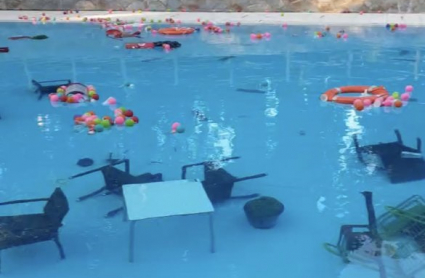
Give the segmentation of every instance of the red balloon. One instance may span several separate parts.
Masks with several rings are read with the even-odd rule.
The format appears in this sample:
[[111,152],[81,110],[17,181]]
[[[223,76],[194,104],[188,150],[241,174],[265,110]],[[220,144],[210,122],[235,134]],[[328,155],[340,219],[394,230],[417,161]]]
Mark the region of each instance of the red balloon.
[[125,116],[128,117],[132,117],[133,115],[133,111],[131,110],[126,110],[124,113]]
[[131,118],[135,123],[139,123],[139,121],[138,117],[134,116]]

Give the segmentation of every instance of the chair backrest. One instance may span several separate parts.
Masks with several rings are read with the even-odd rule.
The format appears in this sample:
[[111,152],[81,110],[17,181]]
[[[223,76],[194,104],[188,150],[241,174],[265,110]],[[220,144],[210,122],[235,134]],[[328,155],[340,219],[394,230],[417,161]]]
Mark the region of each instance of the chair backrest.
[[126,184],[132,184],[145,183],[162,181],[162,174],[156,174],[146,173],[136,176],[134,176],[126,172],[116,168],[112,166],[105,166],[101,171],[103,175],[105,181],[106,189],[111,190],[119,189]]
[[210,165],[205,165],[204,168],[204,182],[208,184],[228,184],[233,186],[233,183],[238,179],[232,175],[228,172],[222,168],[215,169],[209,166]]
[[59,225],[63,222],[62,221],[68,212],[69,210],[69,206],[67,198],[63,192],[60,188],[56,188],[55,190],[50,197],[44,208],[44,214],[48,216],[55,224]]

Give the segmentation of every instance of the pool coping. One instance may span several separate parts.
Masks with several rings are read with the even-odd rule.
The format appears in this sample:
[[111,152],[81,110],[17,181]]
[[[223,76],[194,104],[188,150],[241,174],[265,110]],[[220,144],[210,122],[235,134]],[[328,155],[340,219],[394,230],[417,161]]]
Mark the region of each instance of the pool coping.
[[[362,14],[356,13],[350,13],[346,14],[340,13],[236,13],[214,12],[119,12],[114,12],[110,14],[106,11],[82,11],[77,14],[76,13],[64,15],[62,11],[44,11],[45,15],[55,19],[56,23],[75,23],[82,22],[83,17],[92,18],[116,18],[134,21],[139,21],[143,18],[156,21],[171,17],[175,20],[181,20],[183,24],[195,24],[199,22],[198,20],[209,21],[219,24],[223,24],[230,21],[235,22],[239,22],[242,24],[255,25],[259,24],[278,25],[286,24],[291,25],[321,25],[356,26],[382,26],[388,23],[403,23],[412,26],[425,26],[425,14],[390,14],[378,13],[380,14],[366,13]],[[0,22],[32,22],[33,19],[41,19],[43,11],[33,11],[15,10],[11,11],[5,10],[0,10]],[[19,19],[18,16],[28,16],[28,20]]]

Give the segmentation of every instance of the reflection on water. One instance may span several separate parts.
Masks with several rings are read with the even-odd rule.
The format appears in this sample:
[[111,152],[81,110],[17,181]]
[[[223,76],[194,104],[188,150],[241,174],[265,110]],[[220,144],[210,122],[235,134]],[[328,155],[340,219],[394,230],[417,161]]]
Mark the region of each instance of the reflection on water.
[[350,156],[346,156],[347,152],[350,151],[353,140],[353,135],[357,135],[359,139],[361,139],[361,135],[364,131],[364,127],[360,125],[359,120],[360,116],[357,115],[354,109],[349,109],[346,113],[346,117],[345,121],[346,127],[346,134],[342,138],[343,147],[339,151],[340,154],[339,159],[339,167],[340,165],[339,173],[343,172],[348,171],[347,161]]
[[342,145],[339,151],[339,158],[338,160],[339,168],[334,177],[332,186],[337,194],[335,204],[336,208],[335,211],[337,217],[341,218],[346,216],[350,212],[344,207],[349,203],[347,194],[346,193],[350,185],[348,185],[341,183],[341,177],[349,172],[349,160],[352,156],[352,152],[351,147],[353,143],[353,136],[355,135],[360,136],[364,131],[364,127],[360,125],[359,120],[360,116],[357,115],[354,109],[350,109],[346,111],[345,126],[346,124],[345,134],[341,137]]
[[266,78],[260,85],[262,90],[266,91],[265,96],[265,101],[266,107],[265,111],[266,121],[265,123],[267,131],[267,138],[265,142],[267,151],[266,155],[271,156],[278,146],[278,141],[274,139],[277,137],[275,133],[276,129],[276,117],[278,114],[279,103],[279,99],[277,96],[275,88],[272,88],[272,83],[270,79]]
[[233,152],[233,140],[236,136],[235,129],[229,126],[226,126],[222,123],[208,123],[208,136],[207,143],[213,151],[209,152],[209,160],[217,160],[232,156]]
[[49,141],[53,140],[53,132],[61,131],[62,127],[62,123],[59,117],[51,116],[53,115],[45,114],[46,115],[38,114],[36,118],[37,124],[41,132],[45,133],[45,139]]

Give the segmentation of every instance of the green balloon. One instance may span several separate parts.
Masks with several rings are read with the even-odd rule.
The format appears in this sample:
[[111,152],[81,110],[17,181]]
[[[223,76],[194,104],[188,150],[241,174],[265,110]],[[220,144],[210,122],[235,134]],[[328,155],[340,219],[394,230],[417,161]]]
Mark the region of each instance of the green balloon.
[[101,124],[104,128],[110,128],[111,126],[111,124],[109,120],[103,120],[102,119]]
[[134,126],[135,122],[131,119],[127,119],[125,122],[125,126],[130,127]]
[[123,107],[118,108],[124,113],[127,109]]
[[97,117],[94,121],[95,124],[97,125],[101,124],[102,120],[98,118]]

